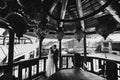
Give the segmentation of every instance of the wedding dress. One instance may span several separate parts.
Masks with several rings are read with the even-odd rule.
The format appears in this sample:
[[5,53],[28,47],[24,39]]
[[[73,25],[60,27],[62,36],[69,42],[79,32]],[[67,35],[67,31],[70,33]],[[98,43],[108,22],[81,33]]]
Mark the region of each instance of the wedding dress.
[[55,65],[53,61],[53,53],[52,55],[51,51],[49,51],[48,58],[46,64],[46,76],[48,77],[52,75],[54,72],[55,74]]

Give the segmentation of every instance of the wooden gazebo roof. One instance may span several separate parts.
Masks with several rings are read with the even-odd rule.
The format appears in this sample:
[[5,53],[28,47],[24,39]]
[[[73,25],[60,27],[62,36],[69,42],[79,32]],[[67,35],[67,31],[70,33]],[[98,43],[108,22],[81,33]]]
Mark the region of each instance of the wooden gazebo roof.
[[[26,33],[27,29],[29,30],[32,29],[41,28],[42,30],[49,29],[49,34],[51,35],[56,33],[58,26],[59,28],[59,23],[63,22],[62,28],[63,32],[67,35],[73,35],[77,27],[81,25],[80,21],[83,20],[84,20],[86,30],[84,31],[87,33],[96,33],[96,26],[98,26],[100,22],[99,22],[98,18],[111,14],[107,9],[105,9],[108,5],[112,8],[110,9],[116,11],[116,15],[120,16],[120,9],[119,11],[120,5],[119,0],[81,0],[81,4],[82,11],[83,13],[83,17],[82,17],[79,15],[80,11],[78,11],[78,6],[77,1],[80,1],[80,0],[0,0],[0,23],[1,21],[0,27],[3,27],[4,29],[4,26],[9,25],[13,28],[16,33],[19,34],[20,32],[20,35]],[[120,27],[118,22],[113,18],[111,19],[114,19],[117,25],[118,26],[113,26],[118,28],[115,30],[119,30]],[[61,13],[63,13],[65,11],[64,19],[61,18]],[[103,2],[104,2],[104,4],[100,3]],[[108,21],[110,20],[109,18]],[[2,25],[5,24],[7,25]],[[111,15],[110,17],[112,17]],[[68,5],[65,5],[66,4]],[[67,8],[64,8],[65,7]],[[16,15],[18,16],[15,16]]]

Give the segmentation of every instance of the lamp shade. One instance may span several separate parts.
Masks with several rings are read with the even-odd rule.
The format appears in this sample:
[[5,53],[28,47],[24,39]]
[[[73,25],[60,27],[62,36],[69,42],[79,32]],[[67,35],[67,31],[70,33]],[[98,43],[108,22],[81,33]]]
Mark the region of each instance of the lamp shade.
[[48,29],[43,30],[40,28],[39,28],[34,32],[36,32],[36,36],[37,35],[39,39],[43,39],[48,35],[49,31]]
[[74,32],[75,39],[76,39],[80,42],[81,39],[83,38],[84,34],[82,30],[80,29],[76,29],[75,34]]
[[64,33],[62,29],[63,28],[58,28],[57,33],[56,31],[56,35],[58,39],[59,40],[60,40],[64,37]]
[[25,32],[26,34],[26,31],[28,27],[28,26],[22,15],[18,13],[10,13],[6,18],[6,20],[10,25],[13,29],[16,34],[17,37],[22,37]]
[[105,40],[108,36],[108,35],[115,31],[117,22],[115,20],[112,16],[113,15],[107,15],[97,18],[98,22],[99,22],[96,28],[97,33],[100,34]]

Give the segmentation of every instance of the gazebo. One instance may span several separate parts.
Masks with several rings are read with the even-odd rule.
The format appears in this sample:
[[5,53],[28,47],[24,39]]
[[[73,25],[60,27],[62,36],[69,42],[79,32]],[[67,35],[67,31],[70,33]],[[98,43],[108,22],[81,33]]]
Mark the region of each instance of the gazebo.
[[59,42],[59,52],[60,62],[59,64],[61,69],[62,64],[61,51],[61,42],[63,38],[73,38],[74,36],[79,43],[83,37],[84,49],[84,60],[86,64],[86,53],[87,55],[86,46],[86,35],[94,34],[98,34],[102,36],[105,40],[108,36],[108,35],[116,31],[120,30],[120,5],[120,1],[118,0],[0,0],[0,27],[9,30],[10,41],[9,46],[10,47],[9,52],[8,64],[9,68],[8,72],[12,74],[13,57],[14,41],[14,35],[15,35],[19,38],[23,36],[23,34],[31,35],[32,36],[36,36],[39,40],[39,47],[40,51],[39,58],[41,58],[41,54],[42,42],[45,38],[57,38]]

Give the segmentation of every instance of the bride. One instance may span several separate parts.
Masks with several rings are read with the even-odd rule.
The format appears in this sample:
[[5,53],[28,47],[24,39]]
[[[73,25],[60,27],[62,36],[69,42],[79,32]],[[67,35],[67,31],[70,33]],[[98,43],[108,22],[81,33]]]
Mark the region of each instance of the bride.
[[52,75],[54,72],[55,74],[55,65],[53,61],[53,53],[51,52],[52,48],[53,47],[51,47],[48,54],[48,58],[46,64],[46,76],[48,77]]

